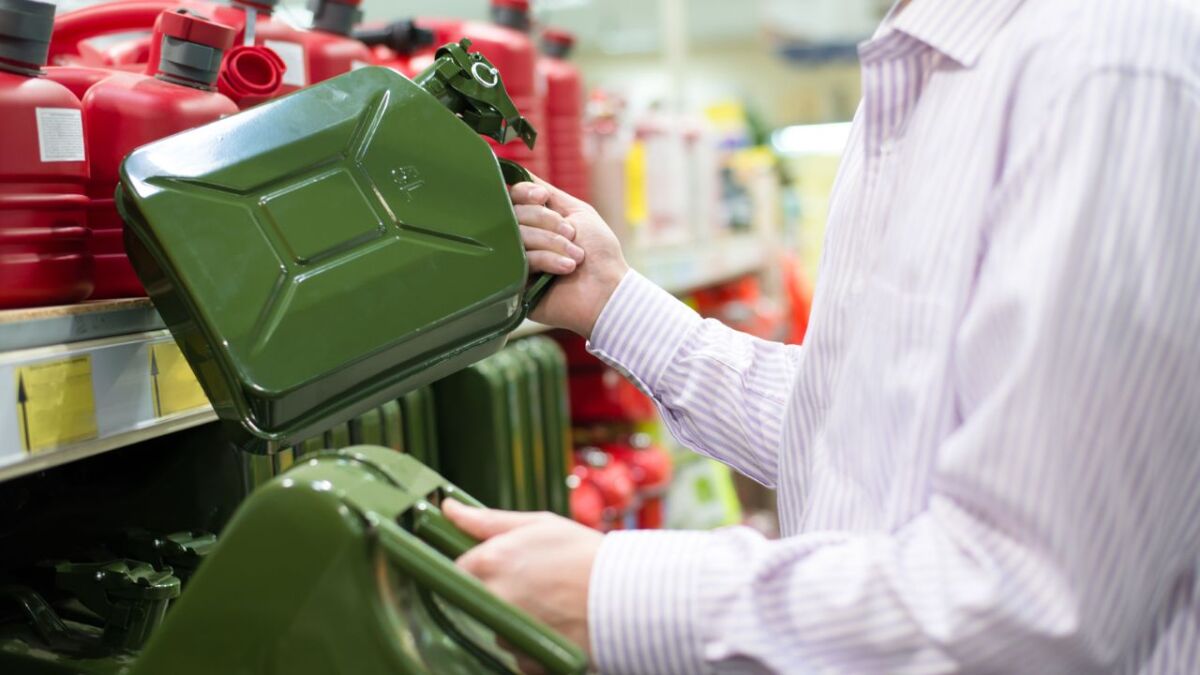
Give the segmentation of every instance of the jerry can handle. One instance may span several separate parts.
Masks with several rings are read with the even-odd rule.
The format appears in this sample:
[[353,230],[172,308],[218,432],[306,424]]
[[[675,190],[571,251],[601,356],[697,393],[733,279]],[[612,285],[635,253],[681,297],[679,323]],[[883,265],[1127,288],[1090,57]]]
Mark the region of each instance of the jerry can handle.
[[391,519],[370,512],[366,517],[379,535],[378,540],[389,560],[418,584],[428,589],[464,612],[538,662],[550,672],[563,675],[585,673],[588,663],[587,657],[579,648],[552,629],[514,606],[496,597],[477,579],[462,572],[450,559],[445,557]]
[[449,558],[456,558],[464,554],[479,542],[459,529],[437,508],[427,501],[422,500],[413,505],[412,530],[415,535]]
[[[551,285],[558,276],[548,273],[544,273],[526,287],[523,299],[523,318],[529,315],[549,290]],[[522,182],[533,182],[533,178],[529,171],[515,162],[502,158],[498,158],[502,173],[506,184],[510,186]]]

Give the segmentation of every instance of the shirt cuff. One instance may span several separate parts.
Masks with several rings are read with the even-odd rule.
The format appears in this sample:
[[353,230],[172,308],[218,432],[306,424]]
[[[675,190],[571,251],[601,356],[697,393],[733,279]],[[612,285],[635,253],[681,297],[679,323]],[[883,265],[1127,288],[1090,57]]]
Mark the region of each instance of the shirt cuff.
[[624,277],[598,317],[588,345],[589,351],[623,373],[645,391],[653,393],[665,371],[693,328],[702,323],[702,318],[693,310],[634,270],[630,270]]
[[703,642],[698,623],[701,569],[710,535],[704,532],[624,531],[607,534],[592,568],[588,604],[589,635],[594,659],[599,671],[608,674],[645,674],[698,673],[704,671]]

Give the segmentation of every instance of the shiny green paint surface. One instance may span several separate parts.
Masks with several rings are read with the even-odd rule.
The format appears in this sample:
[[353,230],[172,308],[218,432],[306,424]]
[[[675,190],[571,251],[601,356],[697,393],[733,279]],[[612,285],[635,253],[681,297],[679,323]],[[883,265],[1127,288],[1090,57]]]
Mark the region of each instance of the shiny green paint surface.
[[510,355],[521,372],[518,385],[522,390],[524,396],[520,404],[526,432],[525,447],[527,458],[525,465],[525,481],[530,510],[546,510],[550,508],[548,491],[549,475],[547,457],[547,431],[543,405],[544,393],[538,363],[526,349],[521,347],[519,341],[503,350]]
[[527,355],[536,362],[541,386],[540,390],[545,452],[545,470],[543,481],[548,502],[544,508],[561,515],[569,515],[569,506],[566,479],[570,469],[572,451],[566,361],[565,354],[554,340],[540,335],[516,341],[511,347]]
[[208,532],[183,531],[166,534],[158,534],[139,529],[125,531],[120,544],[122,552],[133,558],[147,562],[159,569],[169,567],[180,581],[185,586],[208,554],[212,551],[216,544],[216,535]]
[[127,244],[132,261],[221,417],[239,422],[256,437],[285,445],[310,436],[499,350],[505,333],[523,320],[526,261],[498,162],[480,137],[424,89],[386,68],[364,68],[203,127],[142,147],[124,162],[119,202],[128,224]]
[[96,648],[102,639],[100,629],[90,626],[73,622],[65,622],[65,626],[78,636],[74,648],[59,645],[59,650],[50,650],[40,645],[41,640],[30,627],[22,623],[7,623],[0,625],[0,672],[24,675],[127,675],[136,655],[132,652]]
[[436,424],[436,414],[433,390],[429,387],[424,387],[403,396],[399,402],[403,411],[405,447],[406,452],[422,463],[436,471],[439,467],[439,453]]
[[404,420],[401,406],[399,401],[389,401],[380,407],[382,421],[383,441],[379,444],[401,452],[405,452],[404,435]]
[[351,443],[350,423],[341,423],[334,426],[324,433],[325,448],[330,449],[338,449],[348,447]]
[[[457,552],[472,542],[452,529],[429,500],[457,491],[453,486],[411,457],[383,447],[357,446],[310,458],[254,493],[236,514],[205,563],[136,662],[130,675],[261,675],[265,673],[387,675],[398,673],[473,673],[511,670],[514,661],[491,642],[498,635],[556,673],[584,672],[587,659],[558,634],[490,594],[478,581],[458,570],[451,560],[421,538],[436,540],[442,549]],[[423,515],[429,521],[414,534],[404,527]]]
[[383,445],[383,431],[381,410],[377,408],[369,411],[350,421],[348,426],[350,443],[354,444]]
[[505,349],[490,358],[504,374],[505,383],[506,413],[509,420],[508,427],[513,460],[508,472],[509,478],[513,484],[514,501],[511,508],[519,510],[533,510],[537,508],[536,492],[533,486],[533,468],[535,461],[533,450],[533,431],[530,426],[530,412],[536,399],[531,396],[529,381],[530,377],[526,359],[509,349]]
[[434,395],[440,403],[436,408],[438,437],[441,449],[439,470],[450,481],[492,508],[515,508],[515,486],[512,478],[513,456],[513,433],[509,411],[508,384],[504,371],[492,357],[433,384]]
[[79,599],[82,604],[104,620],[103,642],[110,647],[127,650],[140,648],[162,621],[169,603],[180,595],[181,583],[169,567],[158,569],[142,561],[122,559],[99,563],[85,563],[60,561],[53,564],[54,582],[57,587]]

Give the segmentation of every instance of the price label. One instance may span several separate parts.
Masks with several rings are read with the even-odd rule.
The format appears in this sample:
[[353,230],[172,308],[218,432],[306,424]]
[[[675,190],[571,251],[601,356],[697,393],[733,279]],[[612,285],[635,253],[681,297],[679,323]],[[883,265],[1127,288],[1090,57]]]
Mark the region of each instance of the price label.
[[208,405],[208,399],[181,351],[174,342],[158,342],[150,345],[149,351],[151,383],[154,412],[157,417],[163,417]]
[[277,54],[284,63],[285,69],[282,79],[283,84],[302,87],[308,85],[308,76],[306,70],[306,59],[304,45],[295,42],[274,40],[265,40],[263,45]]
[[81,355],[65,359],[45,362],[16,368],[14,385],[17,390],[18,422],[22,445],[27,453],[36,453],[72,443],[95,438],[98,432],[92,378],[92,366],[90,355]]

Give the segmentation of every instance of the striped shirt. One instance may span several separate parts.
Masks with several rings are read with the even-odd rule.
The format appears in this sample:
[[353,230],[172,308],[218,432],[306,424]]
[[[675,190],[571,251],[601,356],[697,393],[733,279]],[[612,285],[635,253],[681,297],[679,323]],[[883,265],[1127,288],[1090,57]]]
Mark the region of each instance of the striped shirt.
[[625,278],[597,322],[590,348],[651,393],[672,431],[683,443],[777,489],[784,539],[771,542],[742,527],[708,532],[621,532],[606,536],[590,578],[589,621],[594,654],[601,671],[614,673],[737,672],[1200,672],[1200,176],[1200,0],[915,0],[860,47],[864,95],[837,180],[808,337],[803,348],[757,340],[702,318],[634,272]]

